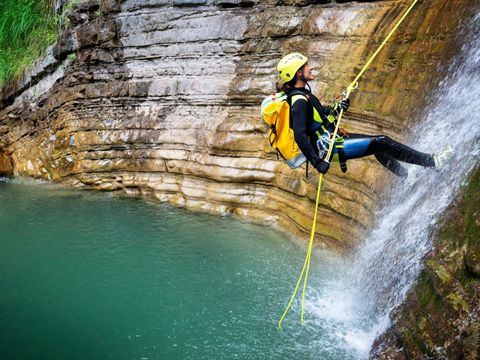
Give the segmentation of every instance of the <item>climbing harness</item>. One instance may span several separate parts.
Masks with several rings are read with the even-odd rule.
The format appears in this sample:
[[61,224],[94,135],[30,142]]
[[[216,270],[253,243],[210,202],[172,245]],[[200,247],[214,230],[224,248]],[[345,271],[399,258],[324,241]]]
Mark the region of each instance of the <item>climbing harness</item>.
[[344,137],[337,135],[334,141],[333,139],[333,134],[325,130],[325,134],[321,134],[317,132],[318,139],[316,143],[318,153],[320,158],[327,161],[332,162],[335,154],[332,154],[327,158],[328,151],[332,141],[334,143],[334,148],[338,157],[338,161],[340,165],[342,172],[346,173],[347,169],[346,160],[344,149]]
[[[295,298],[303,278],[303,285],[301,303],[301,323],[303,326],[304,320],[304,306],[307,283],[311,260],[311,255],[316,227],[316,222],[323,178],[323,174],[320,173],[316,198],[316,202],[310,240],[302,269],[293,293],[287,306],[278,323],[279,330],[282,328],[282,322],[288,313]],[[373,61],[383,48],[388,41],[411,11],[418,1],[419,0],[414,0],[403,15],[396,24],[364,66],[343,94],[343,99],[348,99],[350,95],[358,86],[358,82]],[[343,109],[340,109],[340,111],[334,132],[333,131],[332,139],[336,138],[340,122],[343,115]],[[326,155],[326,159],[330,159],[336,141],[330,141],[328,151]]]

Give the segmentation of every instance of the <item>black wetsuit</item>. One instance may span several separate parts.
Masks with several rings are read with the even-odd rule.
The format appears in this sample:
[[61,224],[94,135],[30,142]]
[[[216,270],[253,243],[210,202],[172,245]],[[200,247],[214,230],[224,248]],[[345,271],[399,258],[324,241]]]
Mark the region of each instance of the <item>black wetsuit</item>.
[[[360,134],[349,134],[349,137],[345,138],[343,143],[344,147],[344,155],[343,156],[345,160],[374,155],[381,164],[394,173],[399,176],[406,176],[407,172],[405,168],[400,165],[399,161],[411,163],[427,167],[435,167],[434,159],[432,155],[420,152],[398,142],[385,135],[372,136]],[[322,133],[326,130],[333,134],[335,126],[335,122],[330,122],[327,117],[331,112],[333,108],[326,106],[322,106],[319,100],[308,90],[304,88],[296,88],[292,94],[303,94],[310,100],[307,100],[304,96],[300,96],[293,101],[291,112],[291,125],[295,135],[295,140],[302,152],[311,164],[316,168],[323,160],[319,157],[317,147],[318,133]]]

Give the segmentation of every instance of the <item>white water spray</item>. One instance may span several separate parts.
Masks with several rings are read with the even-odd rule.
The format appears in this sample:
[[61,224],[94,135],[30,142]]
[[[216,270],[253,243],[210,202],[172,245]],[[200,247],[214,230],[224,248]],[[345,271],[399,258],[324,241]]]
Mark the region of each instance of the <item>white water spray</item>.
[[390,324],[389,316],[392,310],[402,302],[422,268],[422,259],[432,248],[432,236],[443,213],[479,159],[480,147],[480,13],[478,13],[468,28],[467,40],[454,63],[449,68],[448,75],[430,95],[436,99],[425,116],[414,131],[416,135],[410,144],[416,149],[426,152],[439,152],[448,142],[455,151],[454,159],[440,172],[408,165],[409,175],[407,179],[396,184],[386,199],[385,204],[378,212],[378,217],[366,242],[359,250],[350,270],[342,280],[334,282],[313,296],[307,305],[307,310],[315,315],[315,322],[331,322],[340,340],[360,357],[367,357],[372,344],[376,337],[385,331]]

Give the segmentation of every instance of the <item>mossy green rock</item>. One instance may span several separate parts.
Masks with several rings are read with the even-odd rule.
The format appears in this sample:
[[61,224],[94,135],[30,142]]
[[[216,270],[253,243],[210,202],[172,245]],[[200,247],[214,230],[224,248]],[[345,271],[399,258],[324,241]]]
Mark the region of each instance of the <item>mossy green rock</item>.
[[434,248],[425,261],[425,266],[415,286],[408,295],[404,304],[397,309],[393,315],[394,325],[376,342],[371,358],[380,359],[480,359],[480,218],[480,168],[477,168],[461,195],[449,208],[445,215],[434,241]]

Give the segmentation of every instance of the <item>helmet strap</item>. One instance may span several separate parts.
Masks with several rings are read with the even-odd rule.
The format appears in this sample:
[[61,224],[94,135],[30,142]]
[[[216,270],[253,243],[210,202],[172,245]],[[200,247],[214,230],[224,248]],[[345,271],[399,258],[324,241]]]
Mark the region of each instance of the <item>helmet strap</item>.
[[302,68],[299,70],[301,70],[301,74],[300,79],[301,80],[305,82],[307,82],[307,81],[304,75],[304,69],[302,65]]
[[308,87],[311,92],[311,89],[307,81],[307,80],[304,75],[304,71],[303,67],[296,72],[301,71],[301,75],[297,77],[297,75],[295,75],[296,82],[297,81],[301,81],[305,83],[305,86],[309,86]]

